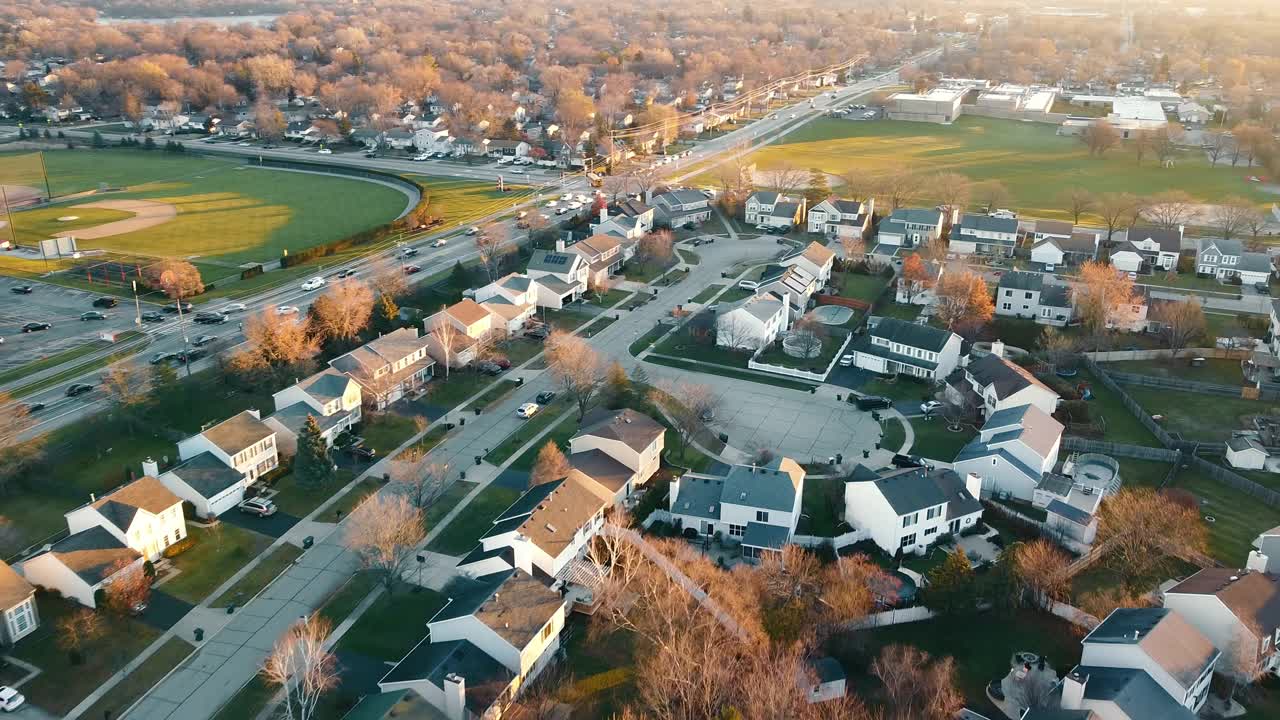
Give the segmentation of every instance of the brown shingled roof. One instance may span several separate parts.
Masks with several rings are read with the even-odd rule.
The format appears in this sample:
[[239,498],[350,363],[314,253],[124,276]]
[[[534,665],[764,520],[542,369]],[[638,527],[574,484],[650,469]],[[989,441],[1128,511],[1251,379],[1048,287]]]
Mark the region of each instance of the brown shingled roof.
[[518,570],[506,580],[495,591],[474,613],[475,617],[517,649],[523,649],[554,616],[558,609],[563,607],[565,601],[558,592],[552,590],[527,573]]
[[572,544],[579,530],[588,524],[593,516],[604,509],[612,500],[612,496],[602,491],[594,480],[577,470],[571,469],[564,483],[548,494],[521,525],[519,531],[536,546],[554,558]]
[[152,514],[158,514],[180,503],[180,499],[154,477],[146,476],[128,484],[91,504],[100,514],[123,532],[127,533],[138,510],[144,510]]
[[806,248],[802,256],[815,264],[815,265],[822,266],[833,259],[835,254],[832,250],[816,242],[811,242]]
[[449,307],[447,313],[467,326],[475,324],[483,320],[489,316],[489,311],[471,299],[467,298]]
[[0,560],[0,614],[26,600],[34,591],[34,587],[2,560]]
[[589,435],[617,440],[622,442],[638,452],[643,451],[665,431],[662,425],[645,415],[630,409],[612,411],[605,409],[598,409],[585,414],[576,437]]
[[209,441],[229,455],[234,455],[275,433],[272,429],[249,411],[246,410],[206,430],[202,433]]
[[1280,624],[1280,578],[1259,572],[1250,572],[1226,568],[1204,568],[1166,592],[1171,593],[1205,595],[1214,595],[1240,620],[1254,632],[1264,635],[1272,633]]

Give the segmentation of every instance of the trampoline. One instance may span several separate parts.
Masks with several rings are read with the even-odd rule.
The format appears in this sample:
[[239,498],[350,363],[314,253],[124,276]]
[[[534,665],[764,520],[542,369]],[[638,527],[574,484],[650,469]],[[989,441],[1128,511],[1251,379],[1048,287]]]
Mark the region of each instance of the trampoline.
[[826,305],[818,307],[811,311],[813,316],[820,322],[827,325],[842,325],[853,317],[854,312],[852,308],[835,305]]

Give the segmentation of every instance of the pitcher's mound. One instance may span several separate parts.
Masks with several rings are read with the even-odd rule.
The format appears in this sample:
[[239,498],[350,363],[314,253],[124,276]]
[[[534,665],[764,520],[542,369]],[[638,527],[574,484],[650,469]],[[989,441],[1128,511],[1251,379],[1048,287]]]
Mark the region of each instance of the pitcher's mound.
[[176,216],[177,210],[173,204],[142,200],[105,200],[73,206],[79,208],[100,208],[134,213],[135,217],[78,230],[57,232],[55,236],[73,236],[79,239],[98,239],[141,230],[168,222]]

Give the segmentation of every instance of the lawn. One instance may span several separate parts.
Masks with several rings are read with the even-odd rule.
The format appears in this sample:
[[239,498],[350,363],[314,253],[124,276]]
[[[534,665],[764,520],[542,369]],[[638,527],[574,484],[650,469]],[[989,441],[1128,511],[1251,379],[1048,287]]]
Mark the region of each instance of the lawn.
[[960,432],[952,432],[947,429],[947,422],[940,418],[929,420],[920,417],[911,419],[911,422],[915,437],[911,450],[911,454],[946,462],[951,462],[959,452],[978,432],[971,426],[965,424]]
[[431,211],[441,216],[445,224],[462,223],[482,217],[511,206],[527,193],[528,187],[507,184],[507,193],[499,192],[494,182],[456,179],[428,175],[406,174],[404,176],[427,186]]
[[594,637],[588,632],[590,620],[575,616],[566,620],[564,645],[567,652],[566,669],[573,679],[572,684],[563,689],[560,700],[572,706],[571,720],[590,720],[612,717],[635,698],[634,671],[635,635],[619,630],[608,630]]
[[194,545],[171,559],[173,566],[182,572],[161,586],[167,593],[192,603],[199,603],[219,586],[250,561],[262,554],[272,541],[269,537],[221,521],[212,530],[188,524],[188,537],[194,540]]
[[491,483],[471,500],[428,546],[428,550],[454,556],[460,556],[473,549],[482,535],[489,530],[495,517],[513,503],[520,495],[521,491]]
[[354,479],[354,473],[347,469],[339,469],[335,474],[334,481],[326,486],[311,489],[297,483],[295,477],[290,473],[279,478],[272,484],[277,493],[270,498],[280,511],[303,519],[327,500],[336,492]]
[[921,306],[904,304],[894,302],[884,304],[874,310],[873,314],[882,317],[889,317],[914,322],[919,315],[921,310]]
[[[378,491],[381,486],[381,482],[371,477],[366,477],[352,489],[336,501],[327,509],[325,516],[335,522],[348,515],[370,495]],[[318,517],[317,521],[324,521],[324,517]]]
[[476,484],[468,481],[460,480],[454,482],[424,511],[423,518],[424,529],[428,532],[436,526],[453,508],[457,506],[468,493],[475,488]]
[[664,266],[651,263],[647,263],[635,262],[627,264],[624,269],[624,278],[627,280],[640,283],[649,283],[662,274],[675,263],[674,258],[671,264]]
[[[58,205],[22,211],[16,215],[19,220],[15,227],[18,243],[29,246],[35,246],[42,240],[54,237],[58,232],[73,231],[127,219],[134,217],[134,213],[126,211],[101,208],[91,208],[83,207],[70,210],[65,206]],[[57,218],[75,217],[77,219],[64,221]]]
[[365,440],[364,446],[376,450],[379,456],[385,456],[402,445],[420,431],[414,418],[409,417],[390,412],[380,414],[370,414],[363,420],[359,433]]
[[657,325],[632,342],[628,348],[629,352],[632,356],[637,356],[646,349],[658,338],[668,332],[671,328],[665,325]]
[[543,315],[545,322],[553,328],[567,332],[571,332],[577,329],[587,322],[597,317],[599,313],[586,311],[571,306],[558,310],[544,310]]
[[1280,406],[1254,400],[1176,391],[1170,389],[1128,385],[1123,389],[1150,414],[1163,416],[1159,423],[1171,433],[1180,433],[1184,439],[1212,442],[1229,440],[1233,430],[1246,428],[1245,418],[1252,415],[1272,413]]
[[[577,431],[579,426],[576,411],[571,410],[568,414],[562,415],[550,432],[540,442],[517,458],[511,465],[511,469],[530,471],[534,466],[538,452],[547,442],[553,442],[563,450],[567,450],[569,441]],[[668,436],[668,440],[672,439]]]
[[880,442],[881,447],[892,451],[896,453],[900,451],[905,441],[905,429],[902,421],[897,418],[892,417],[888,417],[883,420],[881,425],[883,433]]
[[813,358],[803,359],[792,356],[786,353],[780,342],[775,343],[762,352],[757,362],[820,373],[831,367],[838,353],[842,348],[848,333],[842,329],[830,328],[827,337],[821,339],[821,345],[818,355]]
[[874,301],[880,294],[887,283],[887,278],[877,275],[869,275],[847,272],[836,275],[832,280],[832,284],[839,289],[840,296],[864,301],[869,303]]
[[1280,512],[1248,495],[1204,475],[1192,468],[1180,470],[1174,481],[1173,486],[1185,489],[1195,494],[1201,501],[1201,515],[1215,518],[1213,523],[1206,522],[1209,532],[1209,555],[1230,567],[1242,566],[1252,546],[1252,541],[1262,532],[1276,526]]
[[81,716],[87,718],[108,717],[107,712],[111,711],[110,717],[118,717],[124,709],[139,698],[190,654],[194,648],[191,644],[178,637],[170,637],[158,650],[87,709]]
[[513,368],[520,366],[543,351],[543,342],[528,338],[515,338],[497,344],[485,357],[492,358],[504,358],[510,362]]
[[[888,121],[849,122],[837,119],[817,119],[789,134],[782,142],[765,146],[750,157],[763,170],[786,164],[802,168],[815,167],[842,177],[851,171],[865,175],[883,174],[908,166],[927,167],[931,172],[952,171],[967,176],[976,183],[993,180],[1001,182],[1010,192],[1010,206],[1032,216],[1071,219],[1060,193],[1064,187],[1083,186],[1098,194],[1125,192],[1143,196],[1171,189],[1182,189],[1201,201],[1211,201],[1235,194],[1260,202],[1271,201],[1246,179],[1252,172],[1246,168],[1211,168],[1201,152],[1191,150],[1178,156],[1175,167],[1163,168],[1152,159],[1139,166],[1126,146],[1094,158],[1077,138],[1058,136],[1053,125],[964,116],[951,125]],[[691,184],[714,184],[715,168],[692,180]],[[917,205],[933,205],[939,199],[925,196],[914,199]],[[1088,223],[1098,222],[1087,213],[1082,220]],[[1042,182],[1045,177],[1055,178],[1053,183]]]
[[367,572],[359,572],[351,577],[337,590],[329,596],[318,611],[319,615],[332,623],[335,627],[348,617],[374,588],[379,583],[375,576]]
[[797,534],[824,537],[834,537],[842,532],[842,527],[848,530],[844,523],[844,481],[838,478],[807,478],[804,484],[802,497],[801,514],[796,530]]
[[527,420],[520,427],[505,438],[501,443],[485,456],[485,460],[494,465],[501,465],[525,444],[554,423],[558,422],[569,408],[569,402],[560,396],[549,405],[543,406],[535,416]]
[[137,620],[107,615],[103,617],[104,635],[87,643],[83,650],[83,664],[72,665],[68,653],[57,646],[57,626],[63,618],[82,607],[73,601],[61,598],[49,593],[41,592],[36,595],[41,626],[14,648],[14,656],[40,667],[43,672],[20,688],[30,703],[57,716],[64,715],[120,668],[131,660],[161,634],[157,630]]
[[615,289],[611,289],[602,294],[593,293],[590,303],[604,308],[609,308],[631,297],[633,293],[625,290]]
[[711,300],[714,295],[727,287],[721,284],[713,284],[705,288],[689,300],[690,303],[705,303]]
[[695,337],[689,332],[694,323],[688,323],[674,332],[657,345],[654,351],[658,353],[687,360],[698,361],[736,368],[745,369],[751,357],[749,352],[731,350],[718,346],[711,337]]
[[1164,462],[1117,457],[1123,486],[1128,487],[1157,487],[1164,481],[1173,465]]
[[426,386],[428,392],[425,399],[427,404],[448,409],[453,409],[472,396],[476,394],[491,383],[498,382],[492,377],[470,369],[456,369],[450,371],[448,376],[439,376]]
[[476,409],[484,410],[501,402],[505,397],[513,392],[519,385],[515,380],[507,378],[489,388],[464,409],[468,411]]
[[296,561],[303,551],[292,544],[286,543],[276,547],[261,558],[260,562],[219,597],[210,603],[210,607],[219,608],[226,607],[233,603],[240,605],[245,604]]
[[[1133,444],[1151,447],[1161,447],[1159,441],[1137,419],[1124,405],[1119,397],[1113,393],[1088,370],[1082,368],[1074,380],[1087,384],[1093,395],[1093,399],[1087,402],[1091,418],[1105,418],[1105,428],[1104,439],[1111,442]],[[1131,393],[1135,388],[1129,387],[1124,390]]]
[[1206,359],[1203,366],[1195,367],[1190,364],[1190,355],[1173,361],[1157,360],[1124,361],[1110,362],[1100,365],[1105,371],[1127,373],[1208,383],[1236,386],[1243,385],[1243,376],[1240,361],[1228,359]]
[[[179,246],[183,255],[196,255],[234,264],[275,260],[286,250],[295,251],[347,236],[393,219],[406,208],[407,197],[391,187],[349,178],[253,168],[238,161],[193,155],[131,150],[89,150],[44,152],[54,197],[97,188],[101,184],[125,189],[110,195],[111,200],[151,200],[175,205],[179,213],[173,220],[152,227],[100,239],[79,238],[80,249],[105,249],[151,256],[169,255]],[[80,215],[82,210],[74,205],[91,199],[63,205],[61,215]],[[37,214],[29,226],[37,231],[49,218]],[[22,233],[28,226],[22,212],[16,216],[16,228]],[[0,156],[0,165],[20,163],[13,155]]]
[[386,662],[399,662],[426,634],[426,622],[449,600],[446,596],[425,588],[418,588],[398,583],[392,593],[384,592],[350,628],[338,642],[337,651],[356,652]]

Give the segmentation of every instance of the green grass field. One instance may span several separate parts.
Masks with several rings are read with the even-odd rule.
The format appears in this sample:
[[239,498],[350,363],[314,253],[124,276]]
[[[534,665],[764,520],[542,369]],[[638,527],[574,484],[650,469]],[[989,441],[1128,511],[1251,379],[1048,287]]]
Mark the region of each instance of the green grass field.
[[[787,163],[799,168],[818,168],[834,174],[878,174],[909,167],[928,172],[955,171],[977,182],[996,180],[1003,183],[1011,193],[1010,206],[1031,216],[1069,218],[1059,193],[1075,185],[1097,193],[1126,192],[1144,196],[1171,189],[1181,189],[1204,202],[1235,194],[1261,203],[1274,201],[1245,179],[1253,172],[1245,168],[1211,168],[1201,153],[1180,153],[1173,168],[1163,169],[1150,157],[1140,167],[1126,146],[1115,149],[1100,157],[1091,157],[1079,139],[1057,136],[1055,126],[966,116],[951,126],[895,121],[850,122],[836,119],[818,119],[788,135],[782,143],[767,146],[751,156],[762,171]],[[714,184],[714,171],[708,171],[690,184]],[[931,205],[936,198],[920,197],[912,202]]]

